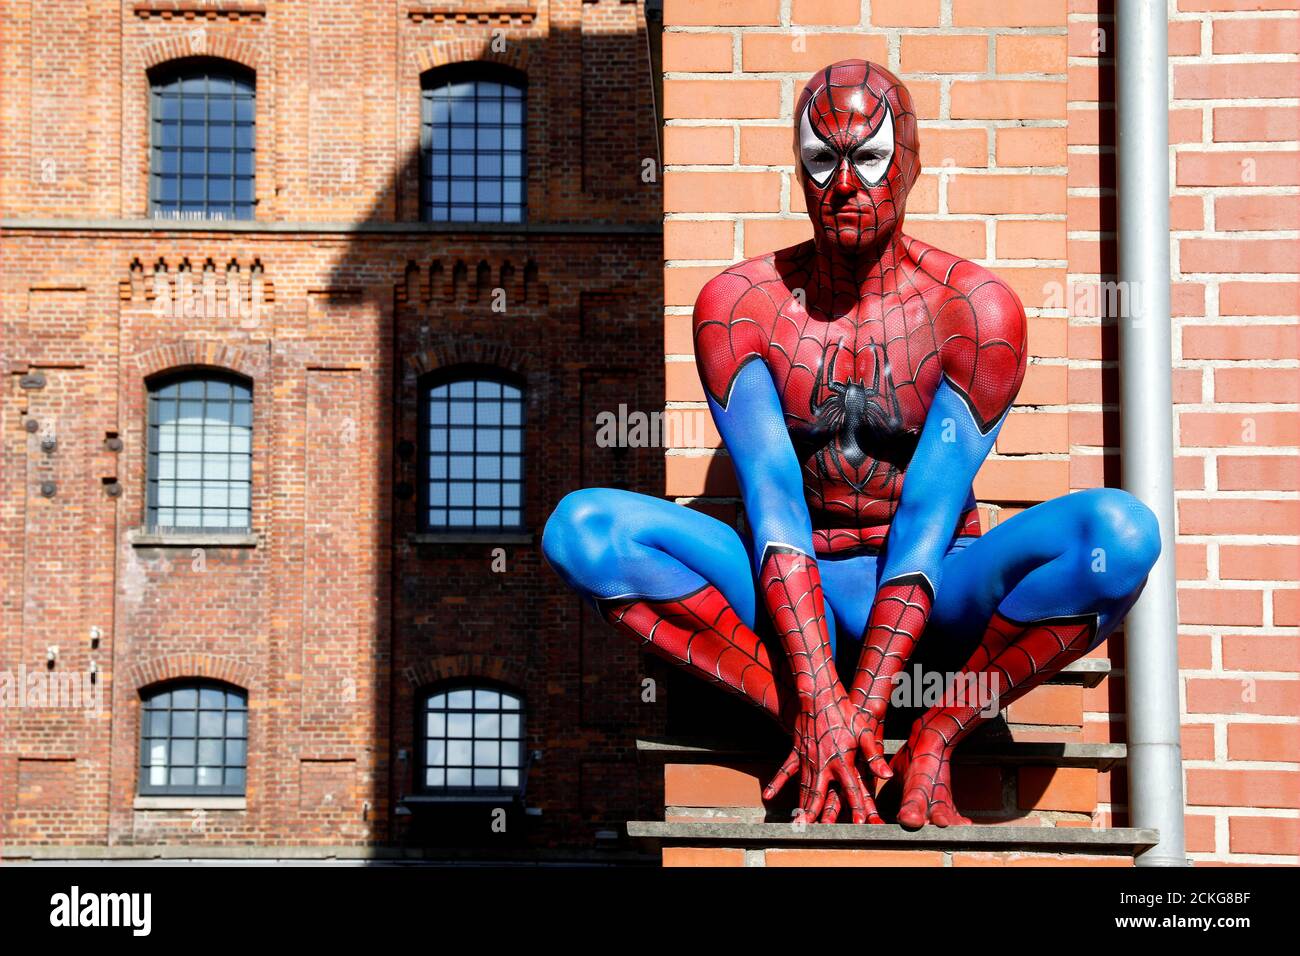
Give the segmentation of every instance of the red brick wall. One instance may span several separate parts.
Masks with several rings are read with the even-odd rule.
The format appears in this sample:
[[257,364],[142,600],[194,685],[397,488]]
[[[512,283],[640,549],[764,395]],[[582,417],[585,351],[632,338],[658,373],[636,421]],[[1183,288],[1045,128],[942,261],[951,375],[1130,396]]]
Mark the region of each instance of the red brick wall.
[[[1171,0],[1169,36],[1175,455],[1180,628],[1188,850],[1195,860],[1230,862],[1296,862],[1300,852],[1300,720],[1300,643],[1296,635],[1298,440],[1296,314],[1300,176],[1295,99],[1300,93],[1298,15],[1286,5],[1250,0]],[[1114,253],[1112,7],[1075,1],[1070,11],[1070,270],[1072,283],[1113,277]],[[1073,487],[1118,481],[1114,324],[1076,313],[1070,325],[1071,478]],[[1123,740],[1121,677],[1114,677],[1088,696],[1089,737]]]
[[[460,3],[465,22],[434,18],[430,4],[213,0],[214,17],[169,16],[177,4],[5,0],[0,127],[0,199],[6,218],[0,274],[0,474],[0,671],[44,670],[47,646],[59,645],[56,673],[82,673],[95,661],[106,706],[99,717],[71,709],[0,709],[0,842],[7,844],[350,844],[426,840],[394,802],[410,790],[416,689],[441,677],[494,677],[526,695],[529,748],[544,751],[531,776],[527,802],[543,811],[498,840],[486,809],[463,824],[467,840],[487,846],[562,846],[586,852],[597,829],[654,810],[655,788],[639,779],[629,738],[663,722],[638,696],[646,666],[633,644],[613,644],[560,586],[534,544],[505,544],[506,571],[493,572],[493,544],[415,544],[414,455],[418,374],[464,361],[513,369],[527,386],[526,523],[537,533],[557,499],[579,485],[619,483],[654,493],[663,483],[660,453],[598,449],[587,435],[595,409],[656,407],[663,391],[658,365],[641,374],[630,356],[655,352],[661,311],[658,185],[639,175],[656,148],[644,16],[635,2],[556,0],[519,14],[519,4]],[[254,381],[253,548],[133,547],[129,534],[143,523],[146,375],[192,363],[236,369]],[[234,59],[257,70],[257,222],[277,231],[228,224],[211,230],[168,228],[146,217],[148,66],[193,53]],[[499,60],[528,75],[529,223],[552,231],[420,229],[418,219],[419,74],[433,65],[480,58]],[[246,688],[251,708],[247,810],[134,810],[141,687],[177,676],[215,676]],[[258,266],[263,306],[255,315],[162,309],[154,275],[175,284],[186,262],[202,281],[207,261],[223,298],[229,262],[245,297]],[[506,289],[505,312],[489,308],[495,287]],[[44,388],[22,388],[24,375],[40,372]],[[47,428],[58,434],[53,453],[39,447]],[[110,432],[125,442],[121,453],[105,449]],[[592,86],[614,72],[621,86]]]
[[[1081,488],[1118,483],[1115,323],[1093,304],[1099,283],[1115,279],[1112,8],[1110,0],[789,0],[667,0],[665,12],[665,373],[669,405],[705,409],[692,361],[688,313],[701,284],[731,262],[804,239],[811,233],[793,177],[789,127],[794,94],[812,70],[835,59],[859,55],[882,63],[907,81],[920,112],[923,173],[909,200],[907,231],[994,269],[1014,286],[1028,310],[1031,363],[1019,398],[975,487],[986,526],[1039,501]],[[1297,636],[1297,259],[1297,83],[1297,16],[1290,3],[1267,0],[1170,0],[1172,225],[1178,555],[1189,852],[1205,862],[1297,862],[1300,779],[1300,640]],[[1098,688],[1043,687],[1010,709],[1019,736],[1123,741],[1122,637],[1095,653],[1110,655],[1116,670]],[[702,446],[668,451],[666,494],[681,502],[734,518],[736,489],[711,431]],[[1061,770],[1041,786],[1059,795],[1063,820],[1081,811],[1096,825],[1125,821],[1124,774]]]

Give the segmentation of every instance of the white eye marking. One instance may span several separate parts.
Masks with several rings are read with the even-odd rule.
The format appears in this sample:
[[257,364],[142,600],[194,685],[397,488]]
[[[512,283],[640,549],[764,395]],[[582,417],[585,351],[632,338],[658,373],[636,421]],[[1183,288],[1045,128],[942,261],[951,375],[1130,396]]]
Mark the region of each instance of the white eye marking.
[[800,155],[804,168],[808,175],[817,186],[824,187],[829,180],[831,175],[839,164],[840,156],[832,146],[818,136],[812,127],[809,118],[811,107],[811,101],[803,112],[800,122]]
[[852,161],[860,179],[866,186],[878,186],[889,169],[895,146],[892,113],[889,104],[884,102],[885,114],[876,132],[853,151]]

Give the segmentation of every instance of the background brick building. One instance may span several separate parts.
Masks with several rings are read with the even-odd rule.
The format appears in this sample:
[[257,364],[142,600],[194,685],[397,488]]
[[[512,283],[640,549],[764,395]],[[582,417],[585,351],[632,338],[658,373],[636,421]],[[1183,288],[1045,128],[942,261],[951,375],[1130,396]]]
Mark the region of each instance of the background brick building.
[[[0,350],[5,378],[0,408],[0,670],[70,676],[94,671],[104,708],[0,707],[0,843],[11,857],[32,846],[92,847],[132,856],[143,847],[190,845],[198,856],[247,846],[254,855],[339,848],[475,844],[477,854],[605,853],[613,824],[656,805],[631,758],[633,734],[662,724],[662,708],[641,703],[641,655],[628,642],[611,642],[543,563],[535,539],[556,500],[580,484],[614,484],[654,492],[662,486],[662,452],[598,448],[591,435],[599,409],[655,409],[664,389],[657,363],[642,364],[659,347],[661,224],[657,145],[652,49],[642,4],[617,0],[545,0],[532,4],[469,0],[264,0],[4,0],[0,166],[5,241],[0,276]],[[148,526],[150,390],[176,371],[217,371],[252,390],[251,523],[242,535],[169,532]],[[520,388],[525,416],[523,527],[477,534],[423,527],[421,405],[432,380],[464,370]],[[422,91],[448,76],[513,81],[523,90],[527,209],[520,222],[421,222]],[[251,219],[158,219],[157,126],[150,100],[174,69],[197,65],[241,78],[255,91],[254,214]],[[470,680],[523,697],[524,752],[535,752],[523,798],[452,804],[404,799],[418,794],[423,695],[444,683]],[[247,695],[247,778],[241,794],[204,797],[142,794],[141,700],[200,677]],[[494,806],[507,808],[505,832],[492,828]]]
[[[704,408],[691,354],[689,310],[701,285],[728,263],[806,239],[811,232],[793,176],[790,127],[794,96],[811,71],[838,58],[862,57],[884,64],[907,82],[921,118],[922,175],[908,200],[908,233],[991,267],[1014,287],[1028,310],[1031,362],[1018,401],[975,485],[986,527],[1034,503],[1078,489],[1119,482],[1116,335],[1101,284],[1115,278],[1113,106],[1113,3],[1087,0],[667,0],[665,7],[665,377],[669,404]],[[1197,862],[1297,863],[1300,858],[1300,643],[1297,636],[1298,440],[1297,308],[1300,213],[1298,18],[1293,0],[1169,0],[1174,374],[1180,628],[1188,850]],[[966,807],[982,818],[1091,826],[1123,825],[1127,793],[1121,764],[1110,767],[1021,768],[1015,781],[965,771]],[[1007,716],[1019,740],[1124,741],[1122,634],[1093,654],[1113,665],[1098,686],[1044,686],[1013,705]],[[668,452],[667,492],[676,499],[734,516],[735,482],[714,456],[715,435]],[[681,776],[682,801],[704,802],[722,781],[702,772]],[[926,852],[907,859],[926,864],[1006,862],[1006,856]],[[681,862],[744,863],[741,851],[680,850]],[[783,853],[800,862],[818,862],[803,850],[767,851],[769,866]],[[878,851],[880,863],[899,863],[906,854]]]

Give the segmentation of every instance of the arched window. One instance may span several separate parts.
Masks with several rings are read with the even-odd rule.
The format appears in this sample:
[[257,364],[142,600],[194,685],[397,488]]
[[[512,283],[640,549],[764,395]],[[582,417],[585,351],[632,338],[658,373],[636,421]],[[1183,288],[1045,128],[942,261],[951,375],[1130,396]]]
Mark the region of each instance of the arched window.
[[140,795],[244,795],[246,781],[248,713],[246,692],[234,686],[210,680],[181,680],[142,692],[142,712],[139,787]]
[[525,155],[525,87],[522,73],[490,64],[456,64],[428,72],[422,80],[421,142],[422,218],[426,221],[522,222],[525,217],[525,190],[527,170]]
[[435,689],[422,697],[417,738],[421,746],[421,758],[418,763],[419,789],[429,794],[496,794],[522,791],[524,776],[524,709],[521,697],[507,690],[487,684],[465,683]]
[[253,72],[229,62],[199,59],[171,65],[151,73],[151,207],[154,217],[189,219],[252,219],[254,207],[255,112],[255,82]]
[[494,370],[464,370],[424,380],[422,392],[422,459],[424,470],[421,498],[424,528],[431,530],[454,529],[518,529],[523,527],[523,389]]
[[225,532],[249,530],[251,519],[251,464],[252,398],[251,383],[228,373],[207,371],[162,377],[149,383],[148,419],[147,527],[151,531]]

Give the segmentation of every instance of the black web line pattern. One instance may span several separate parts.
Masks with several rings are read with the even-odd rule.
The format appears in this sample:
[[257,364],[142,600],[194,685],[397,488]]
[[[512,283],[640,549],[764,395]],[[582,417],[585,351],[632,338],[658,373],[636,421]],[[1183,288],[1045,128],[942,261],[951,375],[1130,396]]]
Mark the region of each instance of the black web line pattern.
[[[644,647],[672,663],[687,665],[724,688],[758,705],[762,702],[754,698],[748,689],[747,679],[753,669],[774,682],[775,676],[771,667],[749,650],[737,639],[737,635],[749,629],[739,619],[726,631],[721,625],[722,619],[729,613],[735,616],[734,611],[712,584],[705,584],[696,590],[674,599],[665,600],[642,597],[622,597],[597,601],[597,610],[606,621],[634,635]],[[695,661],[694,644],[706,635],[716,636],[723,644],[712,670]],[[666,624],[675,627],[687,635],[683,643],[684,653],[679,654],[658,638],[658,630]],[[629,613],[639,605],[647,607],[654,614],[655,622],[646,633],[628,621]],[[739,655],[745,662],[735,680],[736,687],[721,672],[724,657],[733,653]],[[702,598],[716,595],[718,607],[712,620],[700,614],[695,605],[706,603]],[[761,640],[751,630],[752,643],[756,650]]]
[[[996,612],[988,626],[983,640],[961,674],[998,673],[1009,688],[998,699],[1001,708],[1011,704],[1042,684],[1046,678],[1088,650],[1098,625],[1097,615],[1093,614],[1029,623],[1014,621]],[[897,758],[900,769],[905,767],[928,782],[925,788],[910,787],[904,797],[904,804],[917,802],[919,789],[925,796],[927,817],[939,806],[953,807],[951,788],[948,781],[951,753],[968,732],[983,722],[981,708],[969,704],[945,703],[926,712],[917,722]],[[1047,634],[1057,647],[1045,660],[1039,660],[1026,647],[1027,639]],[[1028,669],[1015,672],[999,662],[1013,656],[1022,656]],[[942,741],[941,745],[922,745],[927,735]],[[1075,632],[1067,637],[1061,634],[1071,628]]]

